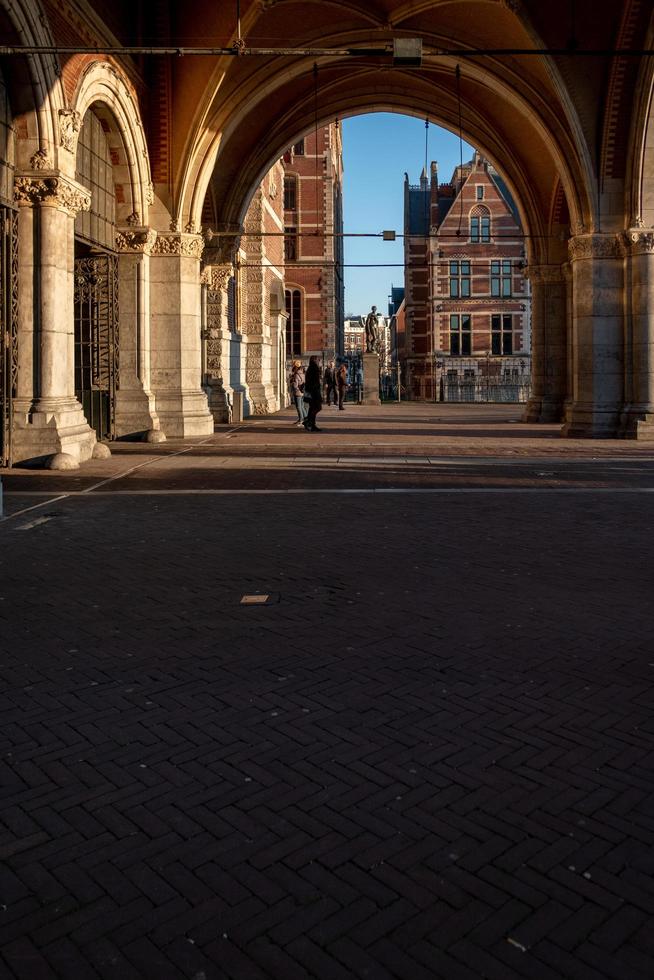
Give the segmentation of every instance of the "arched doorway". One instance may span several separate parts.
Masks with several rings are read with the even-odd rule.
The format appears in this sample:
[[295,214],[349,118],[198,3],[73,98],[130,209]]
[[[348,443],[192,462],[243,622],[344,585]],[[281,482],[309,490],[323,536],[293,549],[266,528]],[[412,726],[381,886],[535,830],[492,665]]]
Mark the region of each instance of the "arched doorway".
[[115,434],[115,405],[118,371],[118,261],[115,251],[115,216],[116,200],[111,153],[101,120],[91,108],[84,117],[77,145],[76,179],[91,191],[91,210],[79,213],[75,221],[75,271],[74,304],[75,360],[75,393],[82,406],[88,422],[98,439],[112,439]]

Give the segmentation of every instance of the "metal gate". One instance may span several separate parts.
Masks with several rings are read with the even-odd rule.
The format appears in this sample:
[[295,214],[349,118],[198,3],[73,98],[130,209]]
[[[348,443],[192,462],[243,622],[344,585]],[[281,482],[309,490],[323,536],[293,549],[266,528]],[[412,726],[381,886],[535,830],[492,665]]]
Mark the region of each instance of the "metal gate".
[[109,254],[100,254],[75,260],[75,393],[82,406],[87,420],[99,439],[113,439],[115,435],[115,399],[118,369],[118,288],[117,257]]
[[18,368],[17,357],[17,271],[18,253],[16,212],[7,207],[0,207],[0,413],[0,466],[11,466],[12,405],[16,390]]

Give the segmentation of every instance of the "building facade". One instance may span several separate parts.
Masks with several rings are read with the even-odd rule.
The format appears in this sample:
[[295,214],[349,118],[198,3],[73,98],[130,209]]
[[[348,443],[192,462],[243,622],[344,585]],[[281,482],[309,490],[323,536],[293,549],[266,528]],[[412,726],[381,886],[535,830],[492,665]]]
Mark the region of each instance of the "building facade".
[[343,170],[341,128],[339,123],[331,123],[308,133],[284,154],[284,233],[286,278],[285,293],[287,359],[306,358],[314,354],[328,361],[343,353],[344,295],[343,264],[343,215],[342,186]]
[[530,368],[530,297],[523,232],[513,199],[499,173],[477,152],[470,162],[456,169],[449,184],[439,184],[436,164],[432,162],[430,177],[423,171],[419,185],[411,186],[405,177],[405,233],[407,350],[405,354],[407,387],[410,397],[447,400],[528,400]]

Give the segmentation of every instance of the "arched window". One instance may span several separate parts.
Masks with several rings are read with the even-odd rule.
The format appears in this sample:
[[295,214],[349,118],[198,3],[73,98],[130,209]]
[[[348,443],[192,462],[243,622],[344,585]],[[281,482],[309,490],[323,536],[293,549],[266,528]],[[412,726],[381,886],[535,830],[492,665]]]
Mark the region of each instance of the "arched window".
[[113,249],[115,236],[115,194],[111,154],[102,122],[91,109],[84,117],[77,145],[76,179],[91,191],[91,210],[79,212],[75,219],[75,235],[90,242]]
[[301,355],[302,351],[302,295],[300,289],[287,289],[285,292],[285,304],[287,316],[286,329],[286,349],[288,357],[295,357]]
[[491,240],[491,228],[490,213],[488,209],[482,206],[477,206],[472,211],[470,215],[470,239],[471,243],[489,243]]

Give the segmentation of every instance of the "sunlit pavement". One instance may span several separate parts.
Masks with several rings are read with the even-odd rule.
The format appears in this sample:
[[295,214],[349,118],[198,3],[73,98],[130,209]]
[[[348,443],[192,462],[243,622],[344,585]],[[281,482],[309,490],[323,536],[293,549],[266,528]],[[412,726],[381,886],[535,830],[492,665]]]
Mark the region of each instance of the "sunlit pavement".
[[5,520],[0,525],[2,740],[0,976],[23,978],[325,978],[636,980],[654,975],[653,628],[651,616],[654,443],[560,440],[556,426],[523,426],[514,407],[411,406],[323,411],[318,435],[293,428],[291,413],[223,429],[207,440],[114,446],[114,456],[67,474],[21,470],[3,474]]

